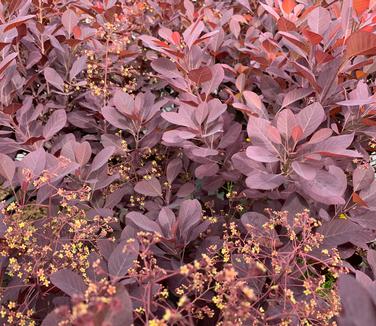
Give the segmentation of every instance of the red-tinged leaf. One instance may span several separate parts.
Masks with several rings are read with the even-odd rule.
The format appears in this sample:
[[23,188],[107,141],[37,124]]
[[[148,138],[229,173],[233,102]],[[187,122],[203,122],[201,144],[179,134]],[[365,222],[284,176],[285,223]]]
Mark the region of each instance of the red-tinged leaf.
[[153,40],[153,42],[154,44],[165,48],[169,48],[169,46],[166,42],[158,40]]
[[63,92],[64,90],[64,81],[60,75],[52,68],[48,67],[47,66],[44,70],[44,75],[48,83],[52,84],[53,86],[57,88],[61,91]]
[[152,179],[144,180],[140,181],[135,184],[134,190],[139,193],[147,196],[156,197],[161,197],[162,195],[162,191],[160,183],[158,179],[154,177],[150,178]]
[[12,16],[13,13],[19,8],[22,3],[22,0],[9,0],[8,3],[7,7],[8,17]]
[[309,180],[313,180],[315,177],[318,169],[308,164],[302,163],[295,161],[292,163],[292,167],[293,169],[298,175],[304,179]]
[[360,206],[364,207],[368,207],[367,203],[355,192],[353,192],[352,197],[353,202]]
[[304,30],[303,31],[303,35],[308,39],[311,44],[316,45],[320,43],[323,39],[323,37],[322,36],[307,29],[306,29]]
[[325,112],[321,104],[316,102],[306,107],[302,110],[296,115],[296,119],[299,125],[302,129],[304,138],[309,136],[325,121],[326,117]]
[[368,118],[363,118],[361,121],[363,125],[368,126],[376,126],[376,120],[375,120]]
[[359,165],[353,172],[353,187],[354,191],[357,191],[362,190],[366,188],[371,185],[375,178],[375,176],[374,169],[369,165]]
[[113,146],[108,146],[110,147],[106,147],[99,152],[95,157],[91,165],[90,173],[92,173],[98,170],[104,166],[108,161],[115,151],[115,147]]
[[116,279],[125,276],[128,272],[129,268],[133,267],[133,262],[137,259],[139,252],[139,244],[137,240],[130,242],[128,240],[124,240],[117,245],[114,250],[111,254],[108,260],[108,267],[109,273],[111,277]]
[[10,104],[3,109],[3,112],[6,114],[12,115],[18,111],[22,106],[22,104],[20,103],[14,103]]
[[359,55],[376,55],[376,34],[362,31],[358,31],[351,34],[346,41],[346,58],[348,58]]
[[42,136],[37,136],[35,137],[30,137],[27,141],[22,144],[25,145],[32,145],[37,142],[41,140],[42,140],[46,139]]
[[126,219],[132,223],[140,229],[147,232],[154,232],[159,234],[162,235],[163,233],[159,225],[148,217],[138,212],[131,212],[126,215]]
[[84,281],[82,277],[77,273],[67,269],[63,269],[51,274],[50,279],[53,285],[54,285],[62,291],[68,295],[72,297],[77,296],[84,296],[87,286]]
[[303,130],[300,126],[296,126],[292,128],[291,136],[294,142],[296,143],[302,139],[303,137]]
[[19,17],[15,19],[10,22],[9,22],[2,26],[5,26],[3,30],[3,32],[6,32],[23,24],[27,21],[35,17],[35,15],[26,15],[28,16]]
[[270,152],[266,149],[262,147],[258,146],[251,146],[247,147],[246,152],[247,156],[251,159],[259,162],[270,163],[275,162],[279,162],[280,159],[273,153]]
[[283,184],[286,180],[284,176],[281,175],[271,174],[259,171],[253,171],[246,179],[246,183],[247,187],[251,189],[268,190],[272,190],[278,187]]
[[269,125],[266,129],[266,133],[268,138],[274,143],[277,144],[282,144],[282,141],[281,136],[278,129],[276,127]]
[[63,14],[61,20],[64,27],[67,31],[70,36],[73,32],[74,27],[75,27],[78,25],[79,19],[75,12],[72,10],[71,9],[67,9]]
[[296,27],[294,23],[290,21],[283,17],[282,16],[279,20],[278,18],[277,26],[279,31],[295,31],[296,29]]
[[179,45],[181,41],[181,36],[179,32],[174,31],[171,36],[171,38],[173,42],[175,45]]
[[176,158],[174,159],[168,163],[166,171],[166,175],[167,181],[171,184],[181,172],[183,166],[182,161],[180,158]]
[[309,95],[314,91],[310,88],[295,88],[287,93],[284,97],[282,104],[281,109],[296,102],[297,101],[307,97]]
[[85,141],[81,143],[77,143],[74,147],[74,153],[76,161],[81,165],[79,166],[84,166],[90,159],[92,152],[91,147],[89,142]]
[[82,32],[81,28],[77,25],[78,26],[74,26],[73,31],[73,35],[75,39],[80,39],[82,34]]
[[188,74],[189,79],[196,83],[197,84],[202,84],[202,83],[210,81],[212,78],[212,73],[209,67],[200,67],[202,68],[195,69],[190,71]]
[[10,182],[11,182],[14,176],[15,172],[15,164],[13,160],[8,156],[4,154],[0,153],[0,175]]
[[12,53],[5,57],[0,63],[0,74],[7,68],[18,55],[17,53]]
[[0,42],[0,51],[5,47],[11,43],[4,42]]
[[369,9],[370,1],[371,0],[353,0],[353,7],[355,10],[358,16],[362,15],[363,12]]
[[296,5],[296,1],[294,0],[282,0],[282,8],[285,13],[289,15],[292,12]]
[[60,109],[53,112],[49,118],[45,126],[44,125],[43,134],[44,138],[47,140],[51,138],[57,134],[65,125],[67,121],[67,117],[66,113],[64,109]]

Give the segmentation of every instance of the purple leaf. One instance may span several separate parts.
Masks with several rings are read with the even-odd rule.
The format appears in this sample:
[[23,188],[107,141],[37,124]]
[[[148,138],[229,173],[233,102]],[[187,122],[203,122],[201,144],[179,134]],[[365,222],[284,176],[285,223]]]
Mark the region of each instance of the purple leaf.
[[320,35],[323,35],[326,30],[328,29],[331,19],[329,11],[320,6],[318,7],[317,7],[308,14],[307,18],[307,22],[310,29],[313,32]]
[[119,278],[124,276],[128,273],[128,269],[133,266],[133,261],[137,259],[139,252],[139,243],[135,240],[129,243],[129,239],[121,242],[117,245],[112,253],[109,258],[108,263],[108,268],[110,275],[114,278]]
[[168,163],[166,171],[166,175],[167,181],[171,184],[181,172],[182,170],[182,160],[179,158],[175,158]]
[[116,305],[114,308],[116,307],[116,309],[108,309],[103,323],[104,325],[119,326],[129,326],[133,325],[133,306],[132,301],[126,289],[122,288],[116,293],[116,295],[114,298]]
[[317,231],[324,236],[323,246],[327,248],[334,248],[345,243],[350,242],[357,245],[361,244],[365,244],[373,239],[372,233],[368,231],[362,227],[348,220],[338,219],[339,218],[329,221],[331,222],[326,223],[319,227]]
[[209,81],[206,82],[202,84],[202,92],[206,94],[207,97],[210,93],[211,93],[217,89],[222,82],[224,78],[224,71],[221,64],[215,64],[214,66],[210,67],[213,78]]
[[4,154],[0,153],[0,176],[4,177],[6,179],[10,182],[11,182],[14,176],[15,172],[15,164],[13,160],[8,156]]
[[354,191],[358,191],[370,186],[375,178],[375,173],[373,168],[369,165],[361,165],[356,168],[353,173],[353,185]]
[[294,114],[290,109],[284,109],[278,114],[277,119],[277,127],[281,134],[288,140],[291,136],[293,128],[298,125],[298,123]]
[[81,56],[74,62],[71,69],[69,73],[69,77],[71,81],[80,73],[86,68],[87,57],[85,56]]
[[25,168],[30,169],[35,177],[38,177],[42,172],[45,168],[46,164],[46,153],[44,149],[43,148],[39,148],[39,149],[33,152],[31,152],[23,158],[19,165],[23,168]]
[[274,162],[279,162],[279,158],[274,154],[270,152],[264,148],[259,146],[250,146],[246,148],[246,153],[249,158],[259,162],[271,163]]
[[129,130],[129,128],[126,117],[113,107],[109,106],[106,106],[101,109],[101,112],[106,121],[107,121],[116,128]]
[[162,191],[160,183],[158,179],[154,177],[150,178],[152,179],[144,180],[140,181],[135,185],[134,190],[139,193],[147,196],[156,197],[161,197],[162,195]]
[[253,145],[263,147],[268,150],[276,154],[280,154],[276,146],[268,137],[266,132],[267,128],[271,125],[269,121],[265,119],[250,116],[248,121],[247,130],[248,135],[251,140]]
[[322,203],[330,205],[333,204],[345,204],[345,200],[343,199],[343,195],[347,187],[347,179],[345,174],[342,169],[336,166],[333,165],[329,166],[329,171],[318,170],[316,175],[314,179],[310,180],[305,180],[301,185],[305,192],[315,200]]
[[195,199],[193,200],[186,200],[181,203],[178,216],[178,221],[181,237],[186,240],[188,239],[188,235],[190,231],[193,227],[198,225],[202,220],[202,210],[200,202]]
[[309,144],[315,144],[321,142],[325,140],[331,136],[333,132],[333,130],[329,128],[324,128],[320,129],[314,133],[308,143]]
[[60,109],[53,112],[49,118],[43,130],[43,135],[46,140],[48,140],[58,133],[65,125],[67,121],[67,118],[66,113],[64,109]]
[[308,180],[312,180],[315,178],[317,171],[318,170],[314,167],[308,164],[302,163],[295,161],[291,165],[293,169],[301,178]]
[[134,100],[132,96],[120,90],[116,90],[113,98],[113,102],[115,105],[117,110],[121,113],[128,117],[132,117],[134,109]]
[[268,115],[264,105],[259,95],[251,91],[245,91],[244,90],[243,95],[246,101],[247,105],[253,112],[257,113],[259,117],[267,118]]
[[51,281],[55,286],[68,295],[72,297],[77,296],[84,296],[87,286],[84,281],[82,277],[78,274],[72,271],[67,269],[63,269],[56,272],[51,275],[50,278]]
[[255,171],[248,175],[246,179],[246,184],[250,189],[271,190],[276,188],[283,184],[286,180],[285,177],[281,175],[271,174],[264,172],[259,171]]
[[314,91],[310,88],[297,88],[288,92],[284,97],[282,104],[281,109],[297,101],[306,97],[312,93]]
[[75,28],[78,24],[79,20],[77,16],[73,10],[69,9],[67,9],[63,14],[61,20],[64,27],[67,31],[70,36],[73,32],[74,26]]
[[64,81],[60,75],[52,68],[48,67],[47,66],[44,70],[44,75],[48,83],[52,84],[52,85],[58,89],[63,92],[64,90]]
[[227,105],[221,102],[221,101],[217,99],[213,99],[208,102],[208,107],[209,111],[207,119],[207,123],[210,123],[218,120],[221,115],[226,111],[227,107]]
[[199,37],[202,31],[203,31],[205,27],[204,23],[200,20],[197,20],[196,22],[192,24],[184,31],[183,36],[184,40],[188,47],[189,48],[191,48],[194,43]]
[[190,195],[194,192],[195,188],[194,184],[190,182],[186,183],[181,186],[176,194],[176,196],[182,198],[186,197]]
[[320,125],[324,121],[326,117],[323,107],[318,103],[316,102],[302,109],[296,116],[297,121],[299,125],[303,131],[303,137],[305,138],[312,134]]
[[131,212],[126,215],[126,219],[131,222],[140,229],[147,232],[155,232],[161,235],[163,233],[159,225],[155,222],[146,216],[138,212]]
[[115,151],[115,147],[114,146],[110,146],[101,150],[95,157],[91,165],[90,173],[92,173],[98,170],[104,166],[108,161]]
[[163,233],[166,237],[170,237],[172,235],[173,227],[176,221],[176,219],[175,215],[171,209],[167,207],[163,207],[160,211],[158,217],[158,222],[160,225],[163,231]]
[[207,163],[209,164],[205,164],[201,165],[195,169],[195,176],[200,179],[207,177],[214,176],[219,171],[219,167],[218,164],[214,163]]
[[339,284],[339,293],[341,298],[341,302],[343,307],[343,311],[342,315],[340,319],[340,325],[352,325],[357,326],[372,325],[376,319],[376,310],[371,298],[367,291],[368,290],[364,287],[350,275],[341,275],[338,282]]
[[81,143],[76,143],[74,146],[74,153],[76,161],[81,165],[79,166],[84,166],[90,159],[92,152],[90,144],[86,141],[85,141]]

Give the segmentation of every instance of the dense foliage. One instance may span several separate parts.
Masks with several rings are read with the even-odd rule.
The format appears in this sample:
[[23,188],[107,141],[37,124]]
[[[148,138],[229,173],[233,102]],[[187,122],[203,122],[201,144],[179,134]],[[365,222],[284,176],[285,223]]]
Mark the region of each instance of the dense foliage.
[[1,294],[0,321],[2,325],[153,325],[374,325],[376,318],[376,216],[376,180],[370,157],[376,147],[376,100],[374,96],[376,68],[376,1],[367,0],[261,0],[100,0],[1,0],[0,7],[0,267]]

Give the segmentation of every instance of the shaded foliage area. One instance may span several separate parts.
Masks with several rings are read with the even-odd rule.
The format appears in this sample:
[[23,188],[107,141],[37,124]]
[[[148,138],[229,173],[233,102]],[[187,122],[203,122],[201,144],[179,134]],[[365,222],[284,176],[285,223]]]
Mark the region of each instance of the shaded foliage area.
[[376,182],[369,155],[376,149],[375,65],[376,43],[374,2],[361,0],[327,1],[263,0],[199,0],[91,1],[13,0],[0,2],[0,174],[1,298],[0,321],[6,325],[204,325],[371,325],[375,319],[374,273],[376,269],[375,240]]

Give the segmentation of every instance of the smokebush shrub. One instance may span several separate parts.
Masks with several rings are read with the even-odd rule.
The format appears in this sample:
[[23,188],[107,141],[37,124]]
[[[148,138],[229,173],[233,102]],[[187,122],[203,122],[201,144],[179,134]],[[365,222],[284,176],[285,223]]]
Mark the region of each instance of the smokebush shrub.
[[0,316],[2,325],[151,325],[373,325],[376,318],[375,274],[376,188],[375,172],[371,163],[376,146],[375,63],[376,45],[374,1],[359,0],[329,1],[261,0],[113,0],[93,1],[9,0],[0,2],[0,271],[1,289]]

